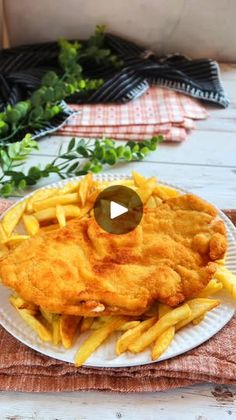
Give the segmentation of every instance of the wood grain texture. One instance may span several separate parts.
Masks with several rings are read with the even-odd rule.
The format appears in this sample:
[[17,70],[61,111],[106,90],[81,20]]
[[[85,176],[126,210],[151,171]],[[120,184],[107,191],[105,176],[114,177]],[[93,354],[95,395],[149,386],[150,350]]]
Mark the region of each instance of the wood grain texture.
[[[16,420],[29,419],[46,420],[57,419],[61,420],[84,419],[94,420],[100,418],[109,419],[154,420],[158,419],[171,420],[181,419],[186,420],[213,420],[232,419],[236,418],[236,387],[215,386],[214,384],[205,384],[162,393],[131,395],[124,395],[109,393],[83,392],[52,394],[0,393],[0,419]],[[224,209],[236,208],[236,64],[221,64],[222,79],[232,101],[230,106],[227,110],[211,107],[209,120],[198,122],[197,128],[183,144],[164,144],[144,161],[116,167],[108,170],[109,172],[128,173],[133,169],[137,170],[147,176],[156,175],[161,179],[181,185]],[[63,142],[67,143],[69,138],[53,136],[40,141],[40,151],[32,156],[29,165],[48,162],[57,152],[59,145]],[[53,182],[56,178],[52,177],[44,183]]]

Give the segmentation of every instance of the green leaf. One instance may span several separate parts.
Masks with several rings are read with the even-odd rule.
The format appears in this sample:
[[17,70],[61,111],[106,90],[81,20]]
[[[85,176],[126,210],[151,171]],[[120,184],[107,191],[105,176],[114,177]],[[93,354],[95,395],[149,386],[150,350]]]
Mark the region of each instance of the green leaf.
[[20,190],[24,190],[27,186],[26,180],[24,179],[23,179],[19,182],[18,187]]
[[36,166],[34,166],[30,168],[27,175],[28,175],[28,177],[34,180],[37,180],[41,178],[41,170]]
[[39,120],[44,117],[44,110],[42,106],[38,106],[36,107],[30,112],[29,119],[33,121],[35,121]]
[[5,121],[1,120],[0,121],[0,134],[1,136],[6,134],[8,132],[9,128],[9,126]]
[[43,104],[44,102],[44,95],[45,89],[41,88],[37,90],[32,94],[31,98],[31,102],[33,106],[39,106]]
[[111,147],[113,147],[115,143],[114,140],[108,139],[106,139],[103,141],[104,145]]
[[22,116],[21,112],[17,109],[13,108],[13,109],[7,111],[7,118],[8,122],[12,124],[16,124],[21,120]]
[[95,146],[94,153],[93,152],[94,157],[102,161],[104,160],[105,156],[105,146],[103,146],[97,145],[99,146]]
[[89,171],[84,169],[82,170],[76,171],[75,174],[77,176],[82,176],[87,174],[88,172]]
[[10,196],[13,190],[13,184],[11,183],[7,183],[4,185],[3,186],[0,191],[1,195],[1,196],[6,197]]
[[103,165],[99,162],[95,163],[97,164],[92,165],[90,169],[93,173],[97,173],[101,172],[101,171],[103,167]]
[[79,162],[76,162],[74,163],[70,166],[67,168],[67,173],[69,173],[73,172],[78,168],[79,164]]
[[7,117],[6,113],[4,112],[0,112],[0,121],[6,121]]
[[124,159],[127,161],[131,161],[132,157],[132,153],[130,147],[131,146],[127,146],[126,145],[125,150],[123,154]]
[[11,159],[9,158],[8,154],[5,150],[1,149],[3,150],[0,150],[0,159],[2,163],[3,169],[4,171],[7,170],[11,163]]
[[50,71],[48,72],[43,76],[42,81],[41,80],[42,85],[49,86],[47,87],[51,86],[55,85],[55,84],[58,80],[58,76],[54,71]]
[[53,102],[55,99],[55,95],[53,87],[48,87],[45,92],[44,95],[44,100],[48,102]]
[[120,146],[116,148],[116,151],[118,159],[122,158],[124,154],[125,148],[125,146]]
[[14,109],[20,112],[22,118],[26,116],[29,111],[31,107],[30,101],[22,101],[18,102],[15,106]]
[[146,145],[145,147],[142,147],[140,151],[140,153],[141,153],[145,156],[149,153],[149,149]]
[[116,163],[118,158],[115,150],[113,149],[108,149],[106,150],[105,151],[104,162],[110,165],[114,165]]
[[67,153],[68,153],[74,148],[75,144],[75,138],[72,138],[69,143],[67,149]]
[[88,151],[87,150],[84,146],[80,146],[76,148],[78,154],[84,157],[88,157],[89,155]]

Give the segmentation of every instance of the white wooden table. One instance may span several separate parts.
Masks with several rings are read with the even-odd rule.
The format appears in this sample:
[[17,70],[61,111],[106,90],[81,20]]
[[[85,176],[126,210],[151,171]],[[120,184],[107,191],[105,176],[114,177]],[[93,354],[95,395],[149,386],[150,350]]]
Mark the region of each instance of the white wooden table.
[[[0,420],[5,419],[9,420],[32,419],[42,420],[53,419],[104,419],[151,420],[158,419],[175,420],[180,418],[199,420],[236,419],[236,387],[217,386],[213,384],[205,384],[166,392],[135,394],[124,395],[115,393],[95,392],[80,392],[56,394],[52,393],[44,394],[11,393],[5,392],[0,393]],[[178,184],[207,199],[221,208],[236,208],[236,64],[223,64],[222,69],[222,76],[225,88],[229,95],[232,105],[227,109],[209,109],[210,115],[209,119],[198,123],[198,127],[189,137],[187,141],[181,144],[162,145],[144,161],[127,165],[121,165],[108,171],[128,174],[133,168],[147,176],[156,175],[160,179]],[[70,139],[53,136],[40,141],[40,152],[35,154],[29,162],[30,166],[39,162],[43,164],[49,161],[56,153],[61,142],[66,142]],[[53,182],[56,177],[52,177],[44,183]]]

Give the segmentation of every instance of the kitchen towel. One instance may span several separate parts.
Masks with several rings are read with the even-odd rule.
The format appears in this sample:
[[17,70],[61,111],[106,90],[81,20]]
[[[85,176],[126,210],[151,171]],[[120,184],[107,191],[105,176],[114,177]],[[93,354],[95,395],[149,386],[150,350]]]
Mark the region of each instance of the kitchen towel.
[[59,130],[58,134],[62,135],[95,138],[106,136],[114,139],[129,140],[144,140],[156,135],[162,135],[166,141],[181,141],[185,140],[189,132],[196,127],[195,120],[203,119],[207,118],[208,114],[204,106],[197,100],[178,92],[168,89],[157,87],[152,87],[140,97],[133,101],[123,104],[91,104],[71,105],[72,109],[78,113],[69,118],[68,122]]
[[[229,102],[221,81],[218,63],[210,59],[194,59],[178,54],[173,54],[166,56],[161,56],[156,52],[109,33],[105,33],[102,42],[102,47],[105,52],[109,50],[113,56],[117,57],[120,66],[115,65],[108,61],[91,57],[79,57],[79,62],[83,69],[83,76],[87,78],[103,78],[104,84],[98,89],[85,95],[80,93],[67,98],[68,103],[124,103],[138,98],[152,86],[168,87],[173,90],[198,99],[207,103],[213,103],[218,106],[227,107]],[[59,49],[58,42],[48,42],[0,50],[0,112],[4,110],[7,104],[13,105],[22,100],[29,98],[33,91],[40,86],[43,75],[49,70],[53,70],[60,74],[61,70],[58,59]],[[72,110],[62,101],[62,112],[38,129],[28,127],[28,131],[35,139],[55,131],[65,123]],[[26,132],[22,130],[14,136],[14,141],[20,140]],[[180,129],[180,134],[176,134],[176,138],[183,135]],[[83,45],[88,45],[86,41],[81,41]]]

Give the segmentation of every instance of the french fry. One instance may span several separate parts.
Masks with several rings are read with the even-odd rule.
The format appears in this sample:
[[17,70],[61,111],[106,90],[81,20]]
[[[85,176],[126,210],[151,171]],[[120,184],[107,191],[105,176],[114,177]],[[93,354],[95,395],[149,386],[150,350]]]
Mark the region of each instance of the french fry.
[[226,267],[219,265],[215,274],[215,278],[221,282],[222,282],[224,288],[232,295],[235,300],[236,298],[236,275],[229,271]]
[[93,207],[93,204],[88,202],[87,202],[84,207],[80,209],[80,216],[81,218],[85,216],[90,212]]
[[159,304],[159,308],[158,315],[159,313],[159,318],[163,317],[163,316],[172,310],[173,309],[169,306],[161,303]]
[[[104,189],[111,186],[122,185],[132,187],[134,187],[134,181],[131,179],[123,179],[125,180],[120,179],[122,180],[110,181],[103,181],[98,184],[98,187],[102,187],[100,188]],[[146,182],[146,179],[145,180]]]
[[30,238],[30,236],[28,235],[20,235],[14,234],[16,235],[12,235],[9,239],[8,237],[7,245],[12,246],[16,246],[18,245],[22,242]]
[[52,326],[52,340],[54,345],[59,345],[61,342],[60,325],[60,315],[55,314],[53,317]]
[[220,259],[216,261],[217,264],[222,265],[224,266],[225,264],[225,259]]
[[11,295],[9,299],[11,304],[16,308],[14,309],[27,309],[32,313],[30,314],[34,315],[38,312],[38,308],[37,305],[34,304],[26,301],[24,299],[17,295]]
[[152,350],[152,360],[155,360],[159,358],[167,349],[171,343],[174,337],[175,333],[175,327],[173,326],[171,326],[160,335],[157,339]]
[[103,326],[105,325],[105,321],[104,321],[99,318],[95,318],[93,324],[92,322],[91,329],[93,330],[97,330]]
[[17,310],[20,315],[26,322],[38,335],[42,341],[47,341],[45,342],[52,341],[52,335],[50,331],[29,311],[31,310],[25,309],[18,309],[17,307]]
[[64,207],[64,209],[66,218],[70,218],[81,217],[81,211],[79,207],[75,205],[67,205],[62,207]]
[[1,221],[0,224],[0,243],[3,244],[7,241],[8,238],[6,233],[4,229],[3,228]]
[[53,196],[59,192],[59,189],[57,188],[49,188],[47,189],[43,189],[35,192],[32,196],[28,198],[26,206],[26,210],[28,213],[32,213],[33,211],[33,206],[34,202],[46,199]]
[[170,186],[161,185],[157,185],[152,193],[156,196],[162,199],[163,200],[165,200],[169,198],[176,197],[180,195],[180,192],[179,192],[173,188],[169,187]]
[[[136,320],[132,321],[128,321],[123,325],[116,330],[118,331],[127,331],[139,325],[140,323],[140,321]],[[92,325],[91,324],[91,329],[94,330],[96,330],[100,328],[105,325],[105,323],[109,321],[109,316],[108,319],[105,321],[101,319],[103,317],[101,317],[96,320],[95,319]]]
[[91,187],[93,182],[93,178],[91,173],[88,173],[81,181],[79,187],[79,197],[81,201],[82,207],[85,205],[85,201],[86,202],[90,187]]
[[77,352],[75,358],[75,365],[78,367],[82,365],[90,356],[104,341],[112,332],[118,329],[121,325],[126,323],[127,319],[125,317],[117,316],[107,322],[104,326],[97,330],[93,331],[89,337],[85,340]]
[[157,207],[155,198],[152,196],[151,195],[147,201],[146,206],[148,208],[155,208]]
[[51,325],[53,324],[53,320],[55,319],[55,314],[52,313],[48,311],[41,307],[40,306],[40,311],[44,319]]
[[140,324],[141,321],[135,320],[131,321],[128,321],[123,325],[116,330],[118,331],[127,331],[136,327]]
[[157,317],[153,317],[141,322],[139,325],[127,331],[117,340],[116,347],[116,353],[118,356],[122,353],[126,351],[131,343],[132,343],[141,336],[142,333],[154,325],[157,320]]
[[80,325],[80,332],[82,333],[90,329],[94,321],[94,318],[92,317],[83,317]]
[[[96,199],[101,191],[102,191],[102,188],[98,188],[89,193],[87,197],[87,201],[86,205],[89,205],[89,203],[93,203],[92,204],[96,201]],[[90,205],[90,209],[91,207],[92,209],[92,205]]]
[[156,196],[154,196],[155,201],[156,203],[156,207],[157,207],[164,201],[162,199]]
[[53,224],[49,224],[51,225],[41,227],[40,230],[47,232],[50,232],[56,230],[60,228],[60,225],[57,223]]
[[[55,207],[51,207],[34,213],[34,215],[39,222],[43,222],[48,221],[55,219],[56,219],[56,209]],[[68,217],[72,218],[75,217],[79,217],[81,212],[80,211],[79,207],[78,207],[74,205],[65,205],[67,206],[62,206],[65,212],[65,216]]]
[[79,202],[79,196],[77,192],[73,193],[67,194],[59,194],[48,198],[43,200],[37,201],[33,203],[33,209],[34,211],[38,211],[57,206],[57,205],[61,205],[74,204]]
[[22,220],[23,219],[24,226],[28,235],[32,236],[38,233],[40,227],[39,224],[38,220],[32,215],[23,214]]
[[202,322],[205,317],[205,314],[204,314],[200,316],[199,317],[192,320],[192,324],[194,325],[198,325],[201,321]]
[[166,314],[161,318],[151,327],[146,331],[136,340],[131,344],[129,345],[128,350],[134,353],[138,353],[142,351],[158,338],[165,331],[170,327],[175,325],[179,322],[187,318],[191,315],[191,310],[187,303],[179,307],[174,309]]
[[146,183],[147,179],[148,178],[146,178],[137,172],[136,171],[132,171],[132,175],[134,182],[137,187],[140,187]]
[[75,181],[77,182],[71,182],[67,183],[64,187],[60,188],[59,192],[61,193],[59,194],[68,194],[72,193],[77,192],[79,187],[80,181]]
[[222,283],[213,278],[214,279],[211,279],[207,286],[201,291],[203,292],[198,293],[197,297],[201,298],[205,298],[210,296],[220,291],[223,287]]
[[61,343],[60,324],[60,315],[53,313],[52,313],[45,309],[41,307],[40,310],[41,314],[43,318],[50,327],[52,331],[52,341],[54,345],[58,345]]
[[139,187],[136,191],[139,196],[144,204],[146,204],[149,198],[152,194],[156,186],[156,178],[154,177],[151,178],[146,180],[146,182]]
[[194,319],[198,318],[204,314],[220,304],[220,301],[218,300],[209,299],[205,298],[197,298],[191,300],[187,302],[191,312],[188,317],[178,322],[175,327],[176,331],[193,321]]
[[60,318],[60,333],[62,344],[66,349],[67,349],[71,348],[74,339],[77,331],[78,331],[78,328],[81,318],[82,317],[70,315],[62,315]]
[[21,218],[26,206],[26,201],[23,201],[17,204],[8,211],[4,216],[2,220],[2,226],[7,236],[9,237],[12,233]]
[[56,217],[60,226],[61,227],[67,226],[66,225],[66,220],[64,207],[60,205],[57,205],[56,208]]

